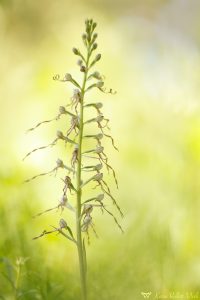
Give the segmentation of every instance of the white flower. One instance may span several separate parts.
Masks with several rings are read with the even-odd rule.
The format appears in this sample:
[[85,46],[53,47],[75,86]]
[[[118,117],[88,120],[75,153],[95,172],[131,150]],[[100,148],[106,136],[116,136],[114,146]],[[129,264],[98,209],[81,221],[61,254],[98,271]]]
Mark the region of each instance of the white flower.
[[65,207],[74,212],[75,212],[75,208],[68,202],[68,199],[66,195],[64,195],[61,197],[60,204],[61,207]]
[[96,199],[98,201],[102,201],[104,198],[104,194],[99,194]]
[[57,129],[57,133],[55,134],[57,134],[57,138],[61,139],[65,139],[64,135],[63,135],[62,131],[58,130]]
[[79,89],[74,89],[73,92],[73,97],[72,95],[73,100],[79,101],[81,96],[80,91]]
[[102,121],[103,121],[104,117],[102,114],[99,114],[96,118],[96,120],[98,123]]
[[105,147],[99,146],[97,146],[95,150],[95,153],[99,154],[103,152],[104,148]]
[[65,114],[66,112],[66,110],[64,106],[60,106],[59,109],[60,114]]
[[61,229],[64,228],[68,227],[67,226],[67,224],[65,220],[64,219],[60,219],[59,224]]
[[64,164],[62,160],[61,159],[57,159],[56,164],[57,164],[57,168],[64,168]]
[[97,181],[101,181],[103,177],[103,173],[100,173],[96,174],[93,178],[93,180]]
[[66,73],[64,77],[64,80],[69,81],[73,80],[72,79],[72,78],[71,74],[67,73]]
[[103,81],[100,81],[96,83],[96,87],[101,88],[103,87],[104,83]]

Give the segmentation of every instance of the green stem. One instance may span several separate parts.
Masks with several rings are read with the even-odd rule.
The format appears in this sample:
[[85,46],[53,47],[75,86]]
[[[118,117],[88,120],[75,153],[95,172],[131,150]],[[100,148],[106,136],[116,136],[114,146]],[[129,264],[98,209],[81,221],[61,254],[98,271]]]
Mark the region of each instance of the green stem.
[[81,177],[82,155],[82,150],[83,128],[84,126],[83,117],[84,101],[85,89],[87,78],[87,71],[89,63],[90,54],[90,50],[89,48],[87,53],[86,68],[86,72],[84,73],[84,77],[82,86],[81,91],[80,115],[80,126],[79,130],[78,147],[79,145],[78,153],[77,174],[77,209],[76,218],[77,240],[77,247],[79,259],[80,277],[81,282],[82,296],[83,300],[87,300],[87,292],[86,275],[86,271],[84,263],[83,243],[82,242],[81,221],[81,200],[82,194],[81,181]]

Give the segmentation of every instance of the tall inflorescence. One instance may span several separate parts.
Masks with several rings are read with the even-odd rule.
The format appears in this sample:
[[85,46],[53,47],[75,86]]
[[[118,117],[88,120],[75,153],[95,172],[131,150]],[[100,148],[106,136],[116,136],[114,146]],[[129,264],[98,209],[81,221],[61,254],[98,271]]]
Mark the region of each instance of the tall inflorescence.
[[[92,19],[85,21],[85,32],[82,36],[83,43],[87,52],[84,56],[78,48],[73,48],[73,52],[78,58],[77,63],[83,76],[83,79],[81,84],[76,81],[71,74],[67,73],[62,79],[59,75],[54,75],[54,80],[71,83],[74,87],[73,94],[68,104],[64,106],[60,106],[57,116],[55,118],[38,123],[35,127],[29,129],[28,131],[32,131],[41,125],[53,121],[57,121],[62,117],[66,117],[69,127],[66,131],[57,130],[54,140],[46,146],[38,147],[27,154],[25,158],[37,150],[55,146],[60,141],[71,146],[73,150],[68,165],[58,157],[55,165],[50,171],[39,174],[25,181],[28,182],[40,176],[56,173],[61,169],[65,172],[65,176],[62,180],[63,184],[62,196],[56,206],[48,209],[36,215],[37,216],[53,210],[60,210],[62,214],[65,209],[74,215],[76,222],[76,229],[73,229],[65,219],[61,218],[58,225],[54,226],[52,230],[45,230],[33,239],[37,239],[45,235],[53,233],[59,233],[70,241],[74,243],[77,248],[79,260],[80,274],[82,293],[82,298],[87,300],[86,277],[86,273],[87,265],[86,261],[85,234],[89,244],[89,232],[91,229],[96,237],[97,235],[93,221],[93,210],[98,209],[109,214],[122,232],[124,232],[116,217],[107,207],[105,203],[106,198],[110,198],[120,215],[124,216],[116,200],[112,194],[109,186],[104,179],[104,169],[107,169],[108,173],[112,174],[115,183],[118,189],[118,184],[115,172],[109,161],[102,144],[103,138],[108,138],[116,150],[118,150],[111,135],[107,132],[109,129],[108,125],[109,121],[104,115],[101,110],[104,105],[100,102],[88,102],[85,98],[91,90],[96,89],[104,93],[109,93],[114,94],[113,89],[107,90],[104,87],[103,76],[97,71],[93,71],[93,68],[101,58],[101,54],[95,54],[97,47],[97,35],[94,31],[97,25]],[[84,188],[91,183],[95,184],[94,188],[99,187],[99,192],[89,199],[85,199],[84,194]],[[83,141],[89,140],[94,141],[96,145],[91,149],[84,149]],[[84,114],[85,110],[92,110],[92,117],[85,121]],[[91,125],[94,132],[87,133],[87,128]],[[76,198],[76,203],[72,204],[73,194]]]

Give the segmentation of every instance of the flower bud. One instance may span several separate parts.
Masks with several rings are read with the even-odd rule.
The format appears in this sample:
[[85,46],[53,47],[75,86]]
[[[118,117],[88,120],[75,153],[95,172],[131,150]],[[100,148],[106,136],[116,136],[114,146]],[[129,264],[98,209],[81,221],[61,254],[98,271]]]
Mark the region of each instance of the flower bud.
[[83,62],[80,58],[77,62],[78,65],[81,66],[82,66]]
[[85,22],[86,27],[89,23],[89,20],[87,18],[85,21]]
[[79,55],[79,52],[77,48],[73,48],[72,50],[75,55]]
[[60,219],[59,224],[60,228],[62,229],[63,228],[67,228],[68,225],[67,224],[65,220],[64,219]]
[[91,36],[88,30],[87,39],[89,43],[91,40]]
[[101,58],[101,54],[97,54],[95,58],[95,61],[99,61]]
[[95,152],[95,153],[99,154],[103,152],[104,148],[105,147],[99,146],[97,146]]
[[92,26],[93,30],[96,28],[97,24],[95,21]]
[[99,35],[96,33],[94,33],[93,37],[94,41],[97,37]]
[[98,110],[99,109],[103,107],[103,104],[99,102],[100,103],[96,103],[95,106]]
[[94,43],[92,49],[93,50],[97,49],[97,45],[98,47],[97,43]]
[[86,72],[86,67],[82,65],[80,69],[81,72]]
[[[89,34],[90,32],[90,26],[91,25],[87,24],[86,29],[86,33]],[[87,37],[88,39],[88,36]]]
[[83,42],[86,47],[87,47],[87,35],[85,34],[83,34],[82,37]]
[[94,43],[97,38],[97,33],[94,33],[93,37],[92,38],[92,43]]
[[99,77],[100,75],[101,74],[97,71],[96,70],[93,74],[93,77]]
[[100,73],[96,71],[96,72],[93,73],[92,76],[93,77],[100,80],[101,78],[101,77]]

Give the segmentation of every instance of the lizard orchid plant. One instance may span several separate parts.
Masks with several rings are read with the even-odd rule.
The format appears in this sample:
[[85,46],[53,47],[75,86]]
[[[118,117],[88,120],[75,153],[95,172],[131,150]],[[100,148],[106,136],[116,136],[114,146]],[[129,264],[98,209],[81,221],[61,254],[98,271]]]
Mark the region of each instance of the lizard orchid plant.
[[[54,166],[50,171],[39,174],[25,181],[28,182],[40,176],[57,173],[61,168],[65,174],[62,179],[63,185],[62,195],[59,201],[55,206],[44,211],[35,216],[39,216],[49,211],[56,210],[71,212],[75,217],[76,228],[72,228],[67,219],[61,218],[58,224],[50,230],[45,230],[33,239],[35,240],[49,234],[58,233],[75,245],[78,253],[80,272],[80,276],[82,295],[83,300],[87,300],[87,289],[86,278],[87,268],[86,255],[85,234],[89,244],[89,233],[91,229],[96,237],[97,235],[93,220],[93,210],[99,209],[103,212],[108,213],[113,219],[119,228],[123,233],[123,230],[115,215],[108,209],[105,203],[106,197],[111,200],[121,216],[124,217],[120,207],[112,194],[109,186],[104,179],[104,169],[106,169],[113,177],[115,183],[118,189],[118,183],[114,169],[109,163],[107,155],[102,144],[103,138],[108,138],[116,150],[118,150],[111,135],[107,132],[110,128],[108,126],[109,120],[104,115],[101,110],[104,105],[100,102],[88,102],[87,99],[90,90],[95,89],[101,92],[114,94],[113,89],[107,90],[104,87],[104,77],[97,71],[93,71],[93,69],[101,58],[101,54],[94,54],[98,46],[96,42],[97,36],[95,29],[97,24],[91,19],[85,21],[85,32],[82,36],[82,40],[86,51],[84,55],[78,48],[73,48],[74,55],[78,57],[77,63],[83,76],[82,84],[75,80],[72,75],[68,73],[62,78],[58,75],[54,75],[53,79],[61,82],[73,84],[74,88],[72,97],[67,105],[60,106],[57,114],[55,118],[38,123],[35,127],[29,129],[28,131],[33,131],[42,124],[57,121],[62,118],[66,118],[69,123],[69,128],[65,128],[65,131],[57,130],[54,140],[46,146],[38,147],[27,154],[24,159],[36,151],[50,147],[55,147],[59,141],[72,146],[71,157],[65,163],[62,159],[58,158]],[[88,185],[93,183],[100,191],[90,199],[85,199],[84,192],[84,188]],[[84,142],[90,139],[97,143],[92,149],[84,149]],[[84,111],[92,109],[92,118],[85,120]],[[87,133],[87,128],[92,125],[93,133]],[[74,204],[72,201],[74,194],[76,199]]]

